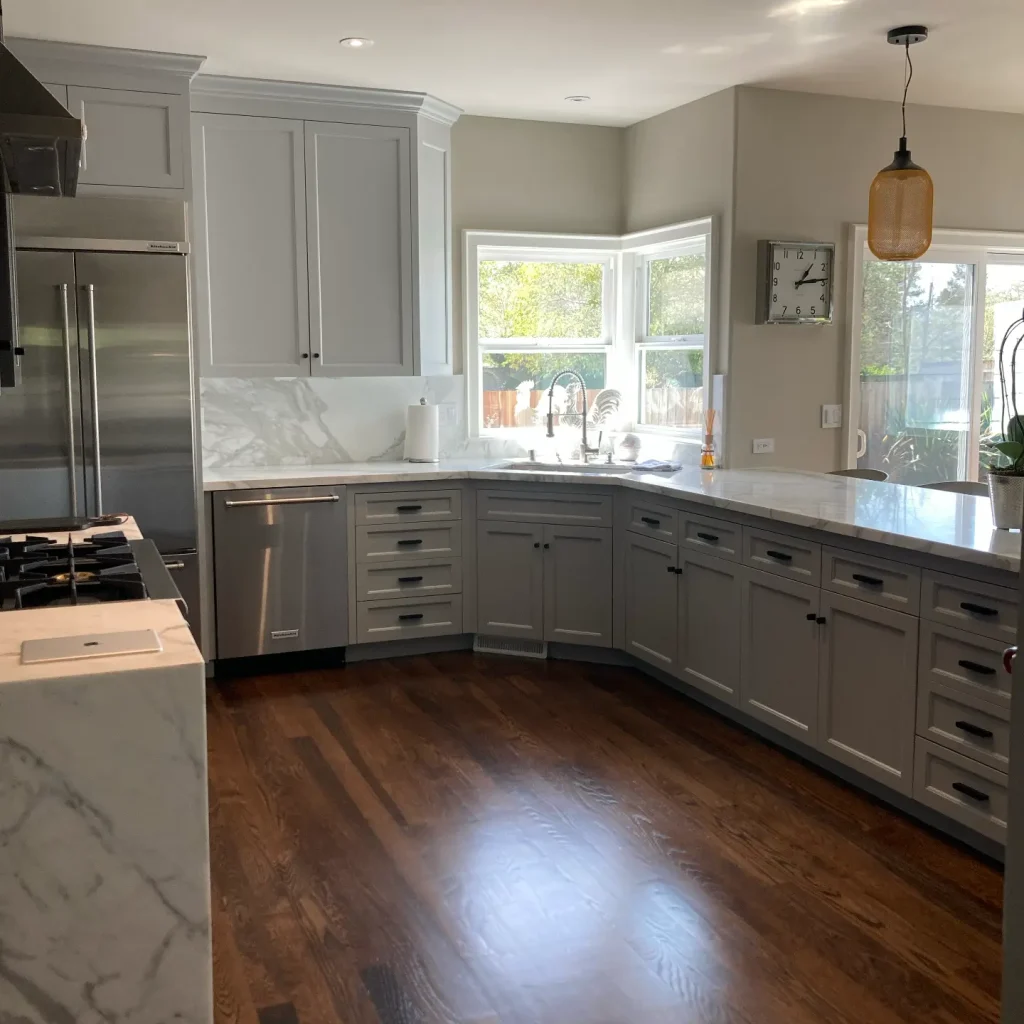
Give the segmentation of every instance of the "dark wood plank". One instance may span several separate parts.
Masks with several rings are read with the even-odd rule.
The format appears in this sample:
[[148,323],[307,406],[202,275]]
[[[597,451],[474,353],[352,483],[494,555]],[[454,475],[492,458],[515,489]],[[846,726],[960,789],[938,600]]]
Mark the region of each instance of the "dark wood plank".
[[993,866],[637,672],[606,666],[486,657],[459,652],[212,685],[209,734],[217,1024],[300,1024],[620,1024],[698,1021],[719,1024],[996,1024],[999,1015],[1001,875]]

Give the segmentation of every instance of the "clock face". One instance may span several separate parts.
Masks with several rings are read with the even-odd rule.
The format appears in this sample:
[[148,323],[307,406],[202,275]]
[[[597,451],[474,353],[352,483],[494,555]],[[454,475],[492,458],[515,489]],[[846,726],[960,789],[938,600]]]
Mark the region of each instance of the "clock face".
[[832,316],[834,246],[821,243],[772,243],[769,254],[767,318],[768,322],[831,322]]

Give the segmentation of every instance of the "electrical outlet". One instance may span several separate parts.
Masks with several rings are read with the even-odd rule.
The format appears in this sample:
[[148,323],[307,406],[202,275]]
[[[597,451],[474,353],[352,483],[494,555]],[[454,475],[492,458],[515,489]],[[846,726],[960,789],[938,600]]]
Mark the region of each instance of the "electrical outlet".
[[821,427],[824,429],[835,429],[841,427],[842,421],[842,405],[835,405],[827,404],[821,406]]
[[753,454],[763,454],[774,453],[775,447],[774,438],[753,439]]

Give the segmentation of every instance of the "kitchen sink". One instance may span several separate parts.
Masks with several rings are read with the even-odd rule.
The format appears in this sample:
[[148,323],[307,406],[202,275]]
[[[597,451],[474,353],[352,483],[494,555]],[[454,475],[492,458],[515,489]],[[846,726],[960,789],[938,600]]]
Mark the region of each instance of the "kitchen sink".
[[616,463],[593,463],[589,464],[529,461],[508,461],[492,468],[503,471],[535,472],[542,473],[565,473],[595,475],[618,475],[627,474],[634,471],[634,466],[630,464]]

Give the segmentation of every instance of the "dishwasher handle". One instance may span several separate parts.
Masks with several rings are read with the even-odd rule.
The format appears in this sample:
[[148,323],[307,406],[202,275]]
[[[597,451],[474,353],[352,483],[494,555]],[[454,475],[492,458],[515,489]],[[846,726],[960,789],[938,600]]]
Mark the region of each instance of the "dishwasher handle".
[[269,506],[278,505],[290,505],[332,503],[340,502],[340,495],[326,495],[324,496],[292,497],[259,499],[229,500],[224,502],[224,508]]

